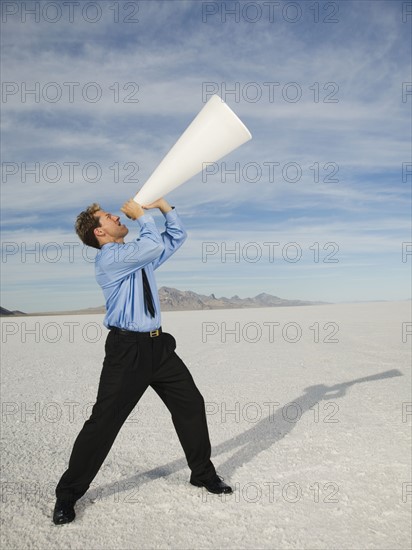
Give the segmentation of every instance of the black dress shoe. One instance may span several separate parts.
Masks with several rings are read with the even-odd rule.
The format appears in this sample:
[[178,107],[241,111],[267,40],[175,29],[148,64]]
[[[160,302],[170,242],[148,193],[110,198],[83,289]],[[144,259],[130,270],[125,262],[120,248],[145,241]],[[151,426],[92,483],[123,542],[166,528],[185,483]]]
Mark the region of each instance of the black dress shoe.
[[53,522],[57,525],[68,523],[75,519],[75,514],[74,507],[75,501],[69,501],[65,500],[57,499],[54,509],[53,516]]
[[195,480],[191,476],[190,483],[198,487],[204,487],[210,492],[216,494],[223,494],[221,493],[230,494],[234,492],[230,486],[223,482],[223,478],[222,478],[216,474],[215,476],[208,480],[203,482]]

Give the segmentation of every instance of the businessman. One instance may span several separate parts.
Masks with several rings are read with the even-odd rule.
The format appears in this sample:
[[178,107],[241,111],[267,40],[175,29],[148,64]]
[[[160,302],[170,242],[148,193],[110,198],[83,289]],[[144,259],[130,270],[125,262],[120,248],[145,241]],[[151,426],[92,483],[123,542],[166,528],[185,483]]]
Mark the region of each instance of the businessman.
[[[127,243],[123,242],[129,230],[117,216],[105,211],[96,202],[79,214],[76,221],[76,232],[84,244],[98,249],[95,261],[96,280],[102,288],[106,302],[106,315],[103,322],[109,330],[105,345],[105,353],[96,400],[90,416],[75,440],[68,466],[57,485],[53,520],[55,524],[69,523],[75,519],[74,507],[77,500],[85,494],[110,450],[121,427],[147,388],[151,386],[163,401],[168,409],[191,471],[190,483],[214,493],[232,493],[232,489],[218,476],[211,460],[211,448],[208,431],[204,400],[186,366],[175,352],[176,342],[172,335],[162,331],[160,305],[154,273],[185,241],[186,233],[175,209],[162,198],[144,208],[131,199],[120,209],[129,218],[136,221],[140,232],[137,238]],[[152,216],[144,210],[158,208],[165,217],[165,231],[160,235]]]

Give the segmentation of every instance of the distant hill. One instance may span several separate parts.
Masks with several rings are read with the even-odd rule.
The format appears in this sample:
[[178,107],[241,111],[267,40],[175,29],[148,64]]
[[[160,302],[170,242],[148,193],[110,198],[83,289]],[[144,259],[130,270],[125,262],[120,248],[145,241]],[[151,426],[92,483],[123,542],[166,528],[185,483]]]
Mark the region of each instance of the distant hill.
[[16,310],[12,311],[8,310],[7,309],[0,306],[0,316],[17,316],[26,315],[26,313]]
[[[315,305],[327,304],[329,302],[313,301],[291,300],[284,299],[265,293],[261,293],[252,298],[241,298],[235,295],[230,298],[223,297],[217,298],[214,294],[206,295],[198,294],[192,291],[184,291],[169,287],[161,287],[159,290],[159,295],[162,311],[197,310],[227,309],[290,306]],[[96,307],[79,310],[66,311],[40,312],[27,314],[19,311],[10,311],[4,308],[0,308],[0,316],[35,315],[93,314],[105,314],[105,306]]]
[[192,291],[183,291],[169,287],[161,287],[159,290],[159,295],[162,311],[190,310],[252,308],[286,306],[317,305],[327,302],[314,302],[298,300],[287,300],[266,293],[262,293],[252,298],[241,298],[235,295],[230,298],[223,297],[217,298],[214,294],[206,295],[198,294]]

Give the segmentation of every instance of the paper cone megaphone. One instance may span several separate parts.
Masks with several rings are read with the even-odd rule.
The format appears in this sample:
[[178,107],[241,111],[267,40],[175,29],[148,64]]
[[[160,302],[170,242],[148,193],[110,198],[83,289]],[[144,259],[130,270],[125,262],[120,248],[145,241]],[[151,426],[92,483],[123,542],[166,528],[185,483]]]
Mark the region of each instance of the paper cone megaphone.
[[134,201],[142,205],[147,205],[163,196],[203,170],[208,165],[217,161],[252,138],[251,133],[236,115],[218,95],[213,95],[167,154],[134,198]]

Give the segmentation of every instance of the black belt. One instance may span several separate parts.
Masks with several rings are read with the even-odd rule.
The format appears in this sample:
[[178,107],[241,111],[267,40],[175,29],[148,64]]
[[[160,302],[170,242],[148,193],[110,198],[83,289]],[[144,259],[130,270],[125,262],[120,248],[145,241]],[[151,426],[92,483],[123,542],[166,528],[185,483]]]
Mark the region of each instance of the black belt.
[[113,326],[109,326],[108,328],[116,333],[122,334],[135,337],[151,337],[151,338],[159,336],[162,332],[162,327],[158,327],[160,328],[152,331],[146,332],[144,332],[132,331],[117,327]]

